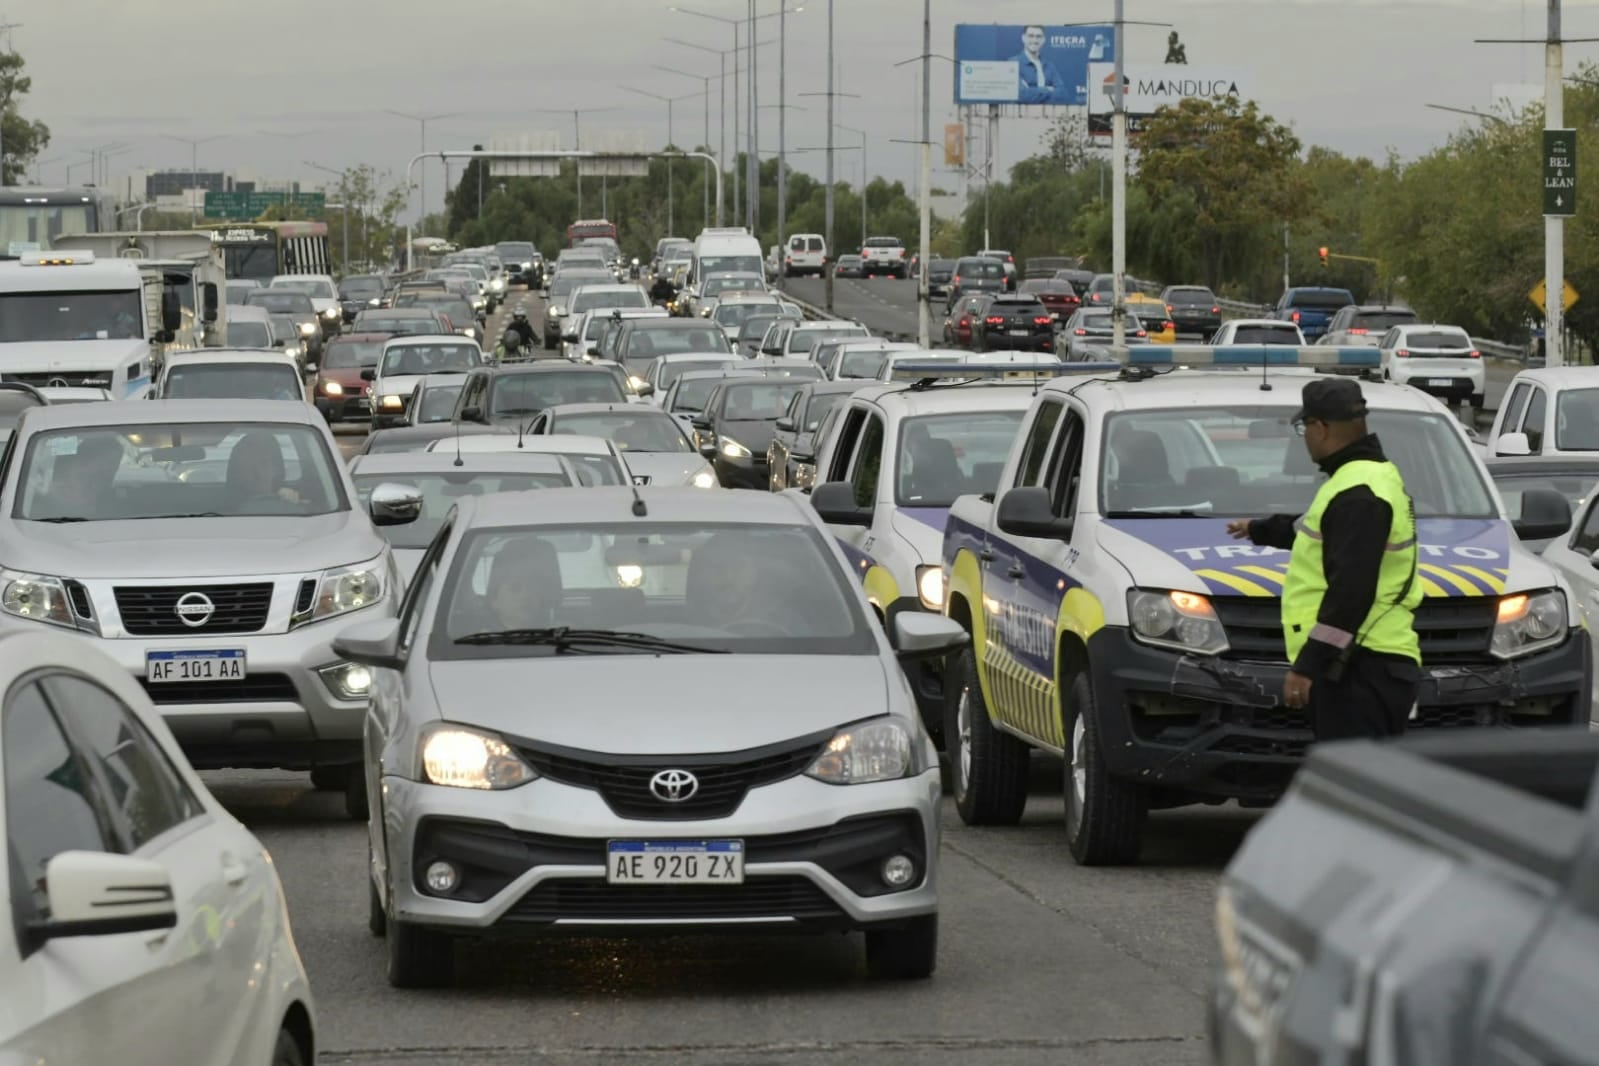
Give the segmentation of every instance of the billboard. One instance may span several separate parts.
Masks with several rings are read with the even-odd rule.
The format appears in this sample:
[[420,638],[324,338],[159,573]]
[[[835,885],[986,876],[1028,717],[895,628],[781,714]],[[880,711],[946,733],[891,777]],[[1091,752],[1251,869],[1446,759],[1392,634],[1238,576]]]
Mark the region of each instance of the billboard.
[[[1140,132],[1146,120],[1162,107],[1176,104],[1186,98],[1218,99],[1229,96],[1247,97],[1248,73],[1236,68],[1204,67],[1170,64],[1124,64],[1124,99],[1129,132]],[[1093,87],[1088,103],[1090,133],[1110,134],[1113,108],[1114,64],[1108,63],[1090,63],[1087,76]]]
[[[554,177],[560,175],[560,160],[552,158],[492,158],[488,160],[489,177]],[[559,134],[552,130],[497,135],[486,146],[488,150],[499,152],[534,152],[559,150],[561,146]]]
[[1072,26],[961,24],[955,27],[955,101],[958,105],[1003,104],[1082,106],[1088,103],[1088,68],[1090,63],[1113,60],[1115,28],[1111,26]]

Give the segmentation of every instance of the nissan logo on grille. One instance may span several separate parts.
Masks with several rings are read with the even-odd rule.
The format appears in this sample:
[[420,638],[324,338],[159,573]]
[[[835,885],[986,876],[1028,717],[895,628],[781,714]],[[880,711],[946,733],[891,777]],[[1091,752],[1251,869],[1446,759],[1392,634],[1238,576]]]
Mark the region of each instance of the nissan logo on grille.
[[677,769],[670,769],[655,773],[649,783],[649,789],[654,796],[664,802],[675,803],[687,801],[697,793],[699,786],[698,779],[690,772]]
[[206,624],[215,612],[215,606],[210,598],[200,592],[190,592],[179,598],[176,602],[174,610],[181,623],[192,628],[197,628]]

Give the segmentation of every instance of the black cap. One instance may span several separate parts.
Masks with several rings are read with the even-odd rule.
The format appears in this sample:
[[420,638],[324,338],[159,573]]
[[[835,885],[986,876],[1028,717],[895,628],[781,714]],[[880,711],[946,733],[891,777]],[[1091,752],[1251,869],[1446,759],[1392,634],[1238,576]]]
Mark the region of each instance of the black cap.
[[1295,422],[1312,419],[1328,422],[1343,422],[1366,418],[1367,408],[1358,381],[1347,377],[1328,377],[1315,380],[1305,385],[1302,391],[1302,409],[1293,417]]

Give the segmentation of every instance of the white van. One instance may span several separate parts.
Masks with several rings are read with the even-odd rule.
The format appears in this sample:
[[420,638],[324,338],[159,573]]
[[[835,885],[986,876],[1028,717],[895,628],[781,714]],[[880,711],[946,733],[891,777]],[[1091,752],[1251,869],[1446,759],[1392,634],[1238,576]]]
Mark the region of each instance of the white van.
[[827,249],[824,237],[819,234],[795,234],[789,238],[785,256],[783,273],[785,277],[791,277],[812,274],[820,277],[824,272],[827,261]]
[[763,276],[763,257],[758,240],[744,227],[724,227],[704,229],[695,241],[689,285],[697,291],[705,278],[713,274],[726,273],[748,273]]

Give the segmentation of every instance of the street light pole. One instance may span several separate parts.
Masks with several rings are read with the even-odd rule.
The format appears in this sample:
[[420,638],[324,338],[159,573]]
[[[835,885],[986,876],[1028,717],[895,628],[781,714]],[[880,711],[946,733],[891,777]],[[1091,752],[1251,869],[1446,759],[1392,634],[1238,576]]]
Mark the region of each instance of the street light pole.
[[[532,109],[535,113],[571,115],[574,121],[574,148],[578,153],[582,153],[581,136],[581,115],[619,110],[615,107],[598,107],[600,108],[540,109]],[[580,219],[583,215],[583,179],[581,161],[574,163],[576,175],[577,214]],[[581,154],[573,158],[581,160]]]
[[[739,200],[739,170],[736,159],[729,163],[726,151],[728,140],[727,134],[728,104],[727,96],[729,77],[726,65],[728,55],[734,55],[734,69],[731,74],[733,82],[733,142],[736,156],[739,136],[738,123],[739,108],[737,78],[740,72],[738,60],[740,49],[717,49],[675,37],[666,39],[674,43],[717,55],[720,62],[721,96],[719,103],[717,167],[719,176],[725,169],[730,169],[733,181],[731,201],[731,209],[735,224],[737,223]],[[721,227],[728,205],[718,200],[716,212],[716,226]],[[754,42],[757,48],[773,43],[771,39]],[[701,14],[681,8],[672,9],[689,14]]]
[[[930,89],[931,55],[931,0],[924,0],[922,74],[922,138],[920,162],[920,239],[918,285],[918,343],[923,348],[930,347],[931,329],[931,314],[928,261],[930,257],[931,193]],[[863,198],[865,193],[863,180]]]
[[349,211],[350,197],[348,186],[348,176],[346,172],[307,160],[303,163],[309,167],[327,173],[334,174],[340,178],[339,189],[341,212],[342,257],[341,261],[343,273],[348,275],[350,267],[349,241],[350,237],[350,215]]
[[198,159],[198,145],[221,139],[224,135],[217,135],[201,138],[191,138],[165,134],[166,138],[184,143],[188,143],[191,147],[191,184],[190,189],[191,211],[191,225],[198,225],[198,207],[193,198],[197,187]]
[[[709,121],[710,105],[709,83],[718,76],[703,76],[674,68],[655,64],[655,69],[702,81],[703,86],[701,95],[704,103],[704,146],[708,152],[710,145],[710,125]],[[702,182],[703,215],[702,228],[710,227],[710,195],[709,164],[707,164],[706,180]]]
[[[835,124],[834,107],[835,73],[834,32],[835,0],[827,0],[827,39],[826,60],[827,66],[826,89],[827,97],[824,220],[826,255],[832,257],[835,267],[838,258],[833,241],[834,201],[834,128]],[[824,301],[826,309],[831,313],[834,305],[834,269],[824,270]]]
[[777,242],[780,257],[786,253],[786,162],[786,28],[787,0],[780,0],[779,17],[779,133],[777,187]]
[[[415,115],[386,108],[384,113],[418,122],[420,126],[420,152],[426,155],[426,131],[428,122],[453,117],[459,113],[449,113],[426,115]],[[427,214],[426,185],[426,172],[424,169],[421,176],[419,188],[419,221],[418,230],[419,234],[425,236],[425,225]]]
[[[667,153],[675,150],[674,106],[677,101],[691,99],[701,93],[690,93],[675,97],[671,97],[628,86],[621,86],[624,90],[655,99],[666,103],[668,112]],[[674,157],[667,155],[668,174],[667,231],[669,235],[675,233],[675,222]]]
[[865,130],[841,125],[840,129],[857,134],[861,137],[861,165],[862,169],[861,188],[861,243],[863,248],[868,236],[868,211],[866,190],[869,180],[868,145],[868,136]]
[[[754,46],[756,10],[756,0],[748,0],[748,17],[749,29],[746,35],[749,54],[749,91],[748,95],[749,117],[748,148],[746,160],[746,194],[748,198],[746,217],[748,228],[752,234],[756,233],[759,223],[760,191],[760,172],[758,132],[759,96],[757,50]],[[786,0],[779,0],[780,4],[786,4]]]
[[1118,349],[1125,344],[1126,196],[1126,144],[1127,138],[1124,83],[1125,0],[1114,0],[1114,43],[1112,153],[1112,223],[1113,269],[1112,313],[1113,343]]
[[[1545,215],[1545,343],[1546,367],[1563,366],[1564,274],[1563,254],[1565,217],[1557,215]],[[1561,0],[1548,0],[1547,42],[1545,48],[1545,130],[1560,130],[1563,126],[1563,46],[1561,38]]]

